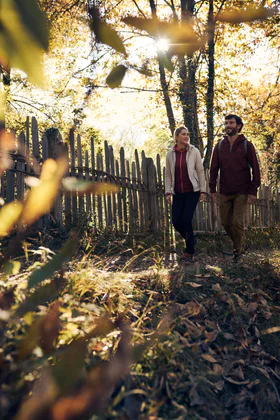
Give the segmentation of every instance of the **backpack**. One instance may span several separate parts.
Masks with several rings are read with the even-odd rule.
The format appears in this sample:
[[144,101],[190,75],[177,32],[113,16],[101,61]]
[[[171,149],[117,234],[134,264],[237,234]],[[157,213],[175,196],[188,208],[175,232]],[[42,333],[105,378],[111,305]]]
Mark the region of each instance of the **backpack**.
[[[247,158],[248,150],[248,140],[246,139],[245,138],[244,143],[245,154],[246,158]],[[224,139],[223,139],[219,141],[218,146],[218,152],[220,156],[220,151],[221,145]],[[251,167],[251,166],[249,162],[248,161],[247,159],[248,164],[249,170]]]

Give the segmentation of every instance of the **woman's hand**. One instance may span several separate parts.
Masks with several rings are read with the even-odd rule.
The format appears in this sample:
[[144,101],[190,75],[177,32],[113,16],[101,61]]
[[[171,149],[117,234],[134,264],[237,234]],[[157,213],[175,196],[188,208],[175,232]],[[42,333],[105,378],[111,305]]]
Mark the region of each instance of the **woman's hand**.
[[201,192],[200,195],[200,202],[205,202],[207,198],[207,193],[203,192]]
[[166,194],[166,199],[169,205],[170,203],[171,205],[172,195],[172,194],[168,194],[167,196]]

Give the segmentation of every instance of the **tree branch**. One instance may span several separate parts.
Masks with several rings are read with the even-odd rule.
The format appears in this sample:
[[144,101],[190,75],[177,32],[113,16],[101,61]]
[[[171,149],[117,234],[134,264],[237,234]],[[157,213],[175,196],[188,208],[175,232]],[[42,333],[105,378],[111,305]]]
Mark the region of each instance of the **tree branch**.
[[135,0],[132,0],[132,1],[138,10],[141,15],[146,19],[147,18],[143,11],[142,11]]

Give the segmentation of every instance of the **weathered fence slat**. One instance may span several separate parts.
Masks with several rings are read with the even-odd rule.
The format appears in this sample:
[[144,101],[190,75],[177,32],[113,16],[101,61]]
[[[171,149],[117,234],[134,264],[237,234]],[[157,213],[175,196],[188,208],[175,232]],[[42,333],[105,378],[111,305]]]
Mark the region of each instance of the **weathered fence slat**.
[[[107,223],[110,228],[112,225],[112,198],[111,194],[106,193],[107,203],[107,208],[108,214]],[[108,142],[105,139],[104,143],[105,159],[105,171],[108,175],[110,172],[110,158]],[[106,181],[111,183],[111,180],[108,176]]]
[[132,162],[132,198],[133,210],[134,232],[139,231],[139,219],[138,202],[136,182],[136,166],[135,162]]
[[149,196],[149,228],[153,231],[159,230],[158,229],[158,213],[156,192],[156,171],[154,163],[152,159],[153,158],[146,158],[147,179],[147,183]]
[[32,126],[32,153],[35,158],[39,161],[40,159],[39,139],[38,130],[38,126],[37,121],[35,117],[32,117],[31,128]]
[[127,182],[128,200],[128,204],[129,204],[128,208],[129,214],[128,218],[129,224],[129,232],[132,233],[134,232],[134,225],[133,208],[132,194],[130,176],[130,164],[128,160],[126,160],[126,174]]
[[[109,146],[109,154],[110,168],[110,172],[113,177],[113,179],[111,179],[111,183],[113,183],[117,184],[115,178],[115,162],[113,148],[112,146]],[[112,223],[115,228],[117,225],[117,214],[116,195],[114,192],[112,195]]]
[[[88,182],[90,178],[89,171],[89,157],[88,150],[86,150],[85,155],[85,178]],[[88,194],[86,194],[86,213],[87,217],[90,217],[91,213],[91,196],[88,192]]]
[[[70,228],[72,220],[71,213],[71,194],[70,196],[69,192],[66,192],[64,196],[65,212],[65,224],[67,229],[71,229]],[[68,161],[69,163],[69,148],[67,144],[66,152]],[[66,175],[68,178],[70,175],[70,168],[68,168],[68,172]]]
[[164,209],[163,211],[164,205],[163,201],[164,197],[164,192],[162,188],[163,187],[162,180],[161,165],[160,156],[161,155],[157,154],[156,159],[157,183],[158,187],[158,189],[157,187],[158,197],[158,204],[159,224],[159,228],[163,233],[164,229]]
[[[102,229],[103,227],[103,220],[102,201],[102,196],[100,195],[98,195],[97,200],[98,213],[99,229]],[[97,153],[97,158],[96,156],[97,162],[97,170],[100,171],[101,171],[102,163],[102,157],[100,153]],[[101,176],[98,174],[97,178],[97,182],[102,182]]]
[[[69,139],[70,146],[71,166],[71,177],[76,177],[75,156],[75,137],[74,130],[72,129],[70,130]],[[72,214],[72,220],[75,225],[77,223],[78,215],[77,193],[74,190],[71,194]]]
[[[122,194],[121,190],[120,190],[117,195],[118,216],[118,228],[121,232],[124,231],[123,227],[123,217],[122,198]],[[115,163],[116,171],[116,176],[119,181],[118,183],[121,189],[121,187],[122,183],[120,179],[119,180],[120,176],[119,163],[116,159]]]
[[142,151],[142,159],[141,166],[142,178],[144,186],[143,200],[144,208],[144,231],[150,230],[149,229],[149,216],[150,218],[149,211],[149,202],[148,187],[148,183],[147,166],[146,159],[144,151]]
[[[91,178],[92,182],[95,182],[97,178],[96,179],[95,170],[95,152],[94,139],[92,136],[90,140],[91,150],[91,170],[92,168],[91,174]],[[97,219],[96,200],[96,195],[94,194],[92,194],[92,210],[94,227],[94,231],[96,232],[97,226]]]
[[145,227],[144,226],[144,218],[143,199],[143,182],[142,184],[140,165],[138,152],[135,148],[135,154],[136,174],[137,181],[138,197],[139,208],[138,212],[139,218],[138,224],[139,222],[139,232],[143,232]]
[[25,162],[24,158],[20,152],[20,151],[24,151],[25,145],[25,137],[24,132],[19,133],[18,142],[18,155],[17,153],[16,178],[17,176],[16,182],[17,198],[18,200],[22,200],[24,196],[24,180]]
[[26,119],[25,129],[26,128],[25,145],[25,152],[28,157],[30,153],[30,121],[28,116]]
[[127,232],[128,228],[127,220],[127,211],[126,192],[126,177],[125,162],[125,158],[124,149],[125,148],[121,147],[120,152],[120,166],[121,178],[122,192],[122,196],[123,216],[123,227],[125,232]]
[[[82,156],[81,139],[80,135],[77,135],[77,149],[78,169],[78,179],[84,180],[83,179],[83,161]],[[78,195],[79,211],[79,217],[83,216],[85,214],[84,203],[84,195],[80,194]]]

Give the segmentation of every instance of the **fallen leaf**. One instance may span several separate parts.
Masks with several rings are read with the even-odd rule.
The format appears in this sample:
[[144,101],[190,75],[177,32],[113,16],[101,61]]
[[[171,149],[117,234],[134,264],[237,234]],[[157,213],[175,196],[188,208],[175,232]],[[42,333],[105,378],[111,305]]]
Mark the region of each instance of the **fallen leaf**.
[[199,278],[203,278],[201,279],[205,278],[209,278],[212,276],[209,274],[196,274],[195,277]]
[[208,342],[212,342],[215,341],[219,333],[219,331],[217,330],[215,330],[211,332],[207,332],[206,330],[205,334],[206,340],[204,341]]
[[261,331],[261,334],[264,335],[273,333],[278,332],[280,332],[280,326],[275,326],[277,327],[272,327]]
[[202,286],[203,285],[193,282],[185,282],[185,284],[187,284],[193,287],[194,288],[198,288]]
[[238,385],[246,385],[250,383],[250,381],[249,380],[243,381],[238,381],[234,379],[233,379],[230,377],[224,377],[225,380],[233,384]]
[[218,391],[222,391],[224,387],[224,380],[220,380],[220,381],[213,383],[213,385]]
[[201,356],[203,359],[212,363],[217,363],[216,359],[209,354],[202,354],[202,356]]
[[255,312],[258,306],[258,303],[256,302],[252,302],[248,305],[247,306],[245,310],[249,313],[250,313],[250,314]]

